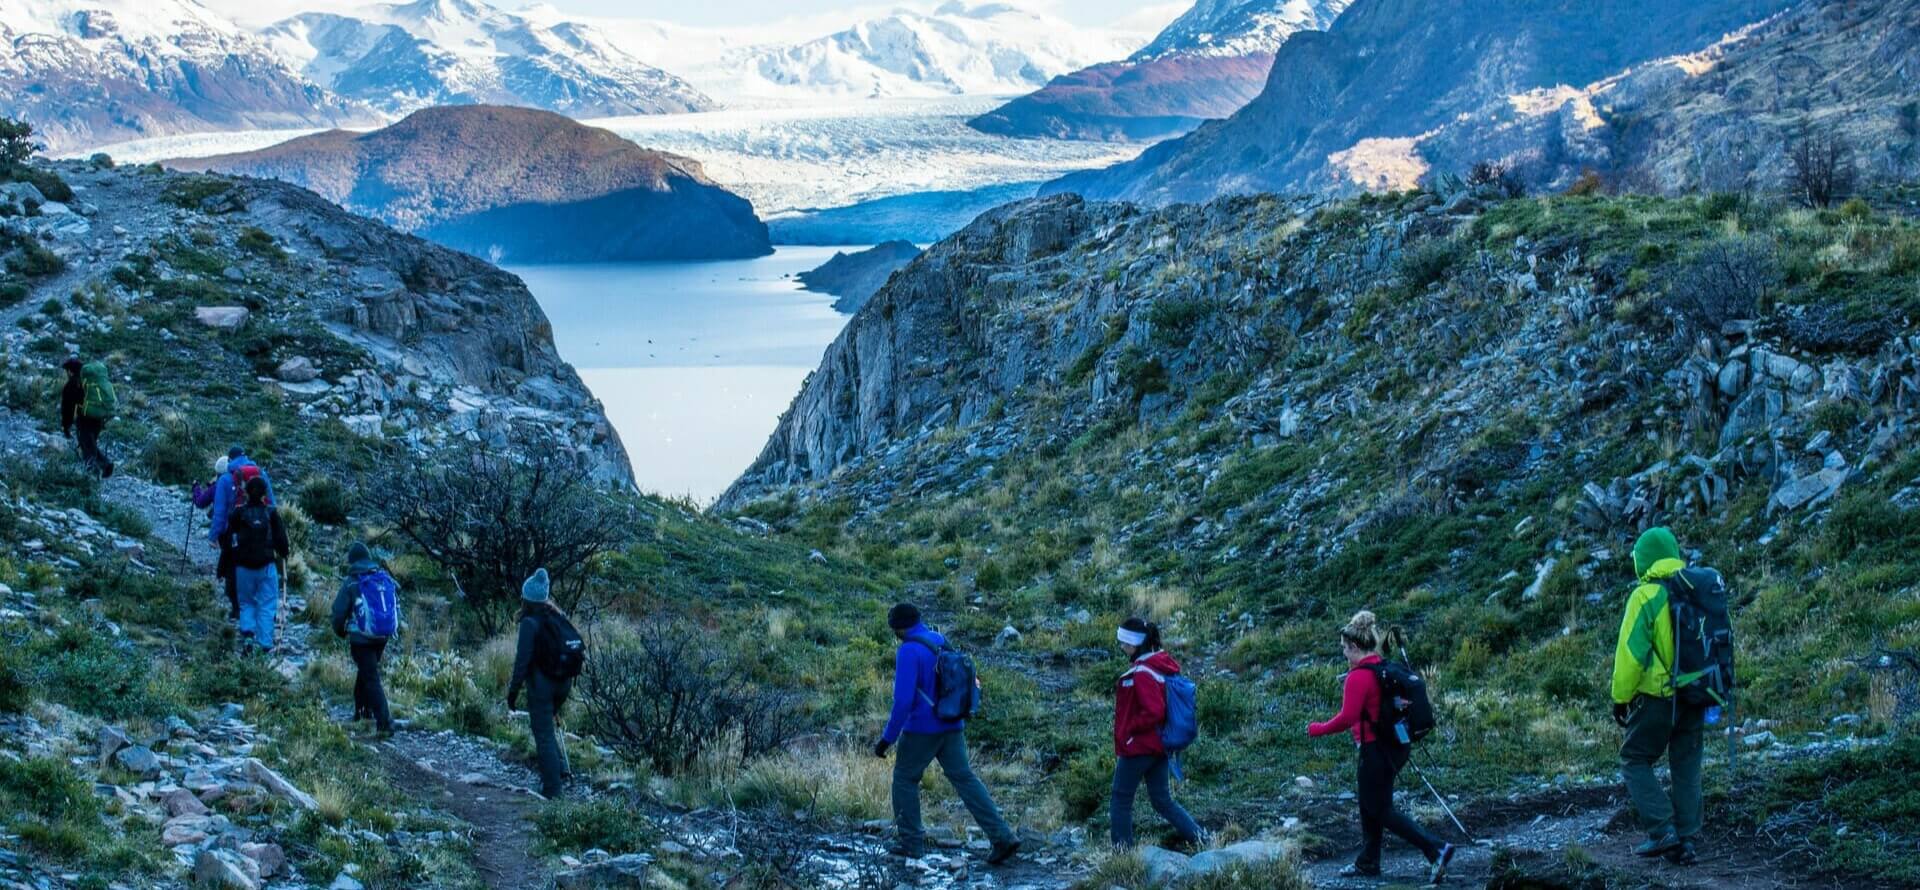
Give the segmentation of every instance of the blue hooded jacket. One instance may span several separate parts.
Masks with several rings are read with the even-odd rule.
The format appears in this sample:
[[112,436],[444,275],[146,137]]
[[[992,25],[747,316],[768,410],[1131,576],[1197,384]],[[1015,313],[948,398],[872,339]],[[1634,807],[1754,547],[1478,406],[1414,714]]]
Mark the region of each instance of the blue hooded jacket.
[[937,647],[946,644],[944,637],[922,623],[916,625],[908,633],[909,640],[902,641],[897,649],[892,711],[882,737],[887,742],[894,743],[903,731],[919,734],[938,734],[964,729],[965,721],[942,721],[934,715],[932,701],[935,685],[936,654],[925,646],[912,642],[911,638],[925,639]]
[[[233,482],[234,472],[240,468],[256,464],[244,455],[230,460],[228,472],[221,475],[214,483],[214,501],[211,509],[210,526],[208,540],[217,542],[225,529],[230,514],[244,498],[244,492],[235,492]],[[266,484],[269,503],[276,503],[271,480],[263,467],[259,476]]]

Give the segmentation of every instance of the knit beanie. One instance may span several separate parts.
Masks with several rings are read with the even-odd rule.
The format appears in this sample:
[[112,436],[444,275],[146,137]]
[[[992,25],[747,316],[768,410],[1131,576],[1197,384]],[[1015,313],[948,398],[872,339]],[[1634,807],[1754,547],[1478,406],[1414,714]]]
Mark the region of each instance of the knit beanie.
[[1665,527],[1655,527],[1641,534],[1635,544],[1632,553],[1637,576],[1645,576],[1652,568],[1656,562],[1666,559],[1682,559],[1677,540],[1671,530]]
[[227,455],[230,460],[237,459],[245,456],[245,447],[236,444],[229,448]]
[[230,465],[230,458],[221,455],[214,463],[214,469],[216,477],[224,476],[228,473]]
[[362,542],[356,541],[350,547],[347,554],[348,565],[353,565],[371,562],[372,556],[370,549]]
[[550,585],[548,571],[543,567],[537,569],[522,585],[522,599],[528,602],[539,603],[545,602],[549,599]]
[[895,605],[888,612],[888,623],[891,628],[897,630],[908,630],[919,624],[921,620],[920,611],[912,604],[903,602]]

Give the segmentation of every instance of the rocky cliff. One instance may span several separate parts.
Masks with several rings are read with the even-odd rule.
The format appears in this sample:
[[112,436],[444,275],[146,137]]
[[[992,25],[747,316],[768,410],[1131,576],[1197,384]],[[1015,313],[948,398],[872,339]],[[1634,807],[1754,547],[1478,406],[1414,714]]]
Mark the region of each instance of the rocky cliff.
[[747,201],[708,180],[697,161],[639,147],[606,130],[584,126],[552,112],[492,106],[451,106],[422,110],[389,127],[364,134],[332,130],[257,151],[168,163],[178,170],[209,170],[278,179],[306,186],[329,200],[437,242],[500,262],[571,262],[748,257],[771,253],[767,230]]
[[[1703,145],[1747,141],[1737,121],[1775,96],[1793,105],[1827,106],[1830,88],[1843,80],[1858,86],[1885,82],[1870,75],[1805,74],[1727,92],[1706,60],[1688,55],[1710,51],[1721,39],[1790,8],[1816,21],[1832,16],[1863,21],[1862,37],[1903,44],[1905,29],[1881,27],[1884,16],[1862,15],[1856,4],[1801,0],[1720,0],[1686,5],[1644,0],[1589,7],[1528,0],[1437,4],[1395,0],[1357,0],[1327,31],[1298,34],[1278,50],[1263,93],[1238,113],[1149,150],[1133,162],[1063,178],[1046,190],[1165,203],[1264,191],[1347,191],[1408,187],[1431,173],[1458,173],[1476,161],[1509,158],[1541,162],[1531,175],[1543,181],[1567,180],[1607,152],[1588,143],[1635,144],[1646,134],[1679,129],[1665,124],[1646,127],[1644,118],[1680,114],[1702,117],[1668,95],[1608,121],[1602,82],[1644,65],[1643,79],[1688,82],[1681,89],[1746,109],[1728,118]],[[1808,71],[1859,71],[1846,56],[1828,54],[1810,64]]]
[[522,435],[583,456],[600,478],[630,484],[631,472],[622,446],[596,401],[556,351],[546,317],[520,280],[490,265],[342,210],[309,191],[274,181],[69,163],[52,167],[75,192],[72,204],[40,203],[2,221],[7,231],[58,258],[53,273],[28,279],[26,292],[0,311],[13,372],[40,375],[70,348],[105,357],[129,380],[121,397],[149,400],[249,439],[269,409],[221,407],[258,400],[302,419],[299,434],[359,436],[403,443],[422,455],[456,438],[505,442]]
[[855,253],[838,252],[823,265],[796,276],[805,289],[828,293],[838,297],[834,305],[839,312],[854,313],[897,272],[920,254],[920,249],[908,241],[889,241]]

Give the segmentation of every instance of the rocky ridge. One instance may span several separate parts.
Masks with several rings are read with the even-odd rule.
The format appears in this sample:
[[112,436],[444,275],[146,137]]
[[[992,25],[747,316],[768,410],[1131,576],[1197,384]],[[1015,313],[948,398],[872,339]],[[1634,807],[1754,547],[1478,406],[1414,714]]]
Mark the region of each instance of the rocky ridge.
[[270,181],[66,163],[53,166],[77,194],[73,206],[41,204],[31,215],[0,219],[7,230],[34,239],[65,261],[62,273],[34,282],[30,297],[2,311],[12,372],[35,376],[58,362],[29,348],[38,343],[102,353],[125,348],[143,357],[115,362],[128,382],[165,387],[157,396],[180,397],[180,380],[164,379],[163,369],[178,361],[216,367],[229,353],[239,358],[240,380],[201,380],[198,385],[257,387],[291,403],[301,417],[337,421],[359,435],[400,439],[421,452],[455,439],[504,442],[523,433],[582,455],[600,478],[623,483],[632,480],[623,447],[593,397],[556,352],[545,317],[520,280],[485,263],[346,213],[305,189]]
[[805,289],[828,293],[839,297],[833,306],[838,311],[850,314],[857,311],[897,271],[919,255],[920,249],[908,241],[889,241],[855,253],[836,252],[832,258],[820,266],[796,276]]

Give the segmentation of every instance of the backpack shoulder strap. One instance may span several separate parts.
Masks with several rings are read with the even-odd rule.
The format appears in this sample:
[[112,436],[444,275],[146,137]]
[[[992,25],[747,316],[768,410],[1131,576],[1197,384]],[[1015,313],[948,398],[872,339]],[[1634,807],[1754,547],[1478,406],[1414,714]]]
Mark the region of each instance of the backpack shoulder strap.
[[1167,677],[1148,667],[1143,664],[1135,664],[1122,674],[1123,678],[1136,673],[1143,673],[1154,678],[1157,681],[1164,685],[1167,681]]
[[937,657],[945,647],[936,645],[930,640],[922,636],[910,636],[905,639],[905,642],[915,643],[925,648]]

